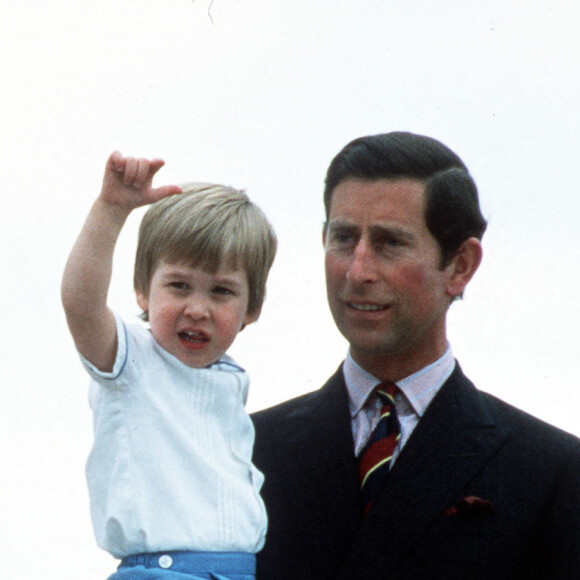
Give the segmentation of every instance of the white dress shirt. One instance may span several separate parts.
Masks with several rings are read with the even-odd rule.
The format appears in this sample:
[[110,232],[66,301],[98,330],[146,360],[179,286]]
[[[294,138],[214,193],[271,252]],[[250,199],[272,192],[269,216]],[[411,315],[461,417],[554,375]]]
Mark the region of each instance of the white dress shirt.
[[[394,463],[427,408],[441,387],[452,373],[456,364],[450,346],[440,359],[396,383],[399,389],[395,398],[395,405],[401,428],[401,436],[394,453],[391,465]],[[381,381],[367,372],[354,361],[349,352],[344,362],[343,369],[348,394],[352,428],[355,447],[355,456],[359,455],[379,420],[381,404],[380,398],[371,396],[373,390]]]

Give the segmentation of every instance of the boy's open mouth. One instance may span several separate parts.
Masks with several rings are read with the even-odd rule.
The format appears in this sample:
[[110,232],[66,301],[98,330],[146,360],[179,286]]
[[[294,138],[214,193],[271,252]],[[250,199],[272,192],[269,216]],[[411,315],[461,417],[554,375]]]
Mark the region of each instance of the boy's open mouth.
[[209,337],[206,333],[199,331],[183,331],[178,334],[179,338],[185,342],[195,344],[199,344],[209,342]]

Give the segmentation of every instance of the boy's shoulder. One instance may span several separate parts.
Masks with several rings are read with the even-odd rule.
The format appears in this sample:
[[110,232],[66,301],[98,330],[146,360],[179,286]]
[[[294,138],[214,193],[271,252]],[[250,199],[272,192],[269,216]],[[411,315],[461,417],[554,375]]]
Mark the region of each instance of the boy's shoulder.
[[[112,370],[109,372],[102,371],[95,366],[81,355],[81,361],[91,377],[100,383],[111,384],[111,381],[117,381],[127,368],[129,366],[139,365],[143,361],[152,360],[155,351],[154,340],[150,332],[143,325],[136,323],[127,323],[118,313],[113,312],[116,324],[117,342],[117,350]],[[128,366],[128,362],[133,363]]]
[[210,367],[219,370],[233,372],[239,372],[246,373],[245,369],[239,364],[229,355],[226,353],[221,356],[219,360]]

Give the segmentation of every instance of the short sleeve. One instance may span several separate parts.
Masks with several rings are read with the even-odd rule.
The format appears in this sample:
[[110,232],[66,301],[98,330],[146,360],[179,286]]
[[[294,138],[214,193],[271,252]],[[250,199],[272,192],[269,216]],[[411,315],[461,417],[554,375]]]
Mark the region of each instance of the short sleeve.
[[100,383],[104,381],[112,381],[119,377],[123,370],[127,361],[128,346],[127,333],[127,329],[122,319],[115,313],[116,330],[117,334],[117,353],[112,371],[108,372],[102,372],[90,362],[80,355],[81,361],[83,365],[91,377],[96,381]]

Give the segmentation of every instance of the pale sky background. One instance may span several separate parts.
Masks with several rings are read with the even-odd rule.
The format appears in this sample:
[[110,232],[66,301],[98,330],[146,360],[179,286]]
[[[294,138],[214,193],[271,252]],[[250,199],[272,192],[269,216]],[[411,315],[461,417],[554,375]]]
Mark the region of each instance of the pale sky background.
[[[12,577],[51,580],[105,579],[114,569],[114,560],[95,546],[90,521],[83,466],[91,444],[91,418],[87,400],[87,380],[69,338],[60,304],[59,285],[65,258],[99,189],[105,160],[114,148],[127,154],[163,157],[168,162],[157,178],[157,184],[193,180],[221,182],[243,188],[266,211],[278,232],[280,245],[261,321],[244,332],[230,352],[250,371],[252,382],[249,410],[255,410],[319,387],[339,364],[347,349],[327,312],[321,240],[323,178],[329,161],[348,141],[364,134],[407,129],[441,139],[463,157],[477,182],[489,228],[484,240],[485,260],[462,302],[452,306],[448,331],[455,354],[477,386],[580,436],[579,333],[580,192],[580,45],[577,38],[580,10],[576,0],[350,0],[213,0],[0,0],[1,156],[2,274],[0,359],[4,376],[1,437],[0,551],[3,570]],[[118,246],[110,304],[130,320],[138,314],[131,286],[136,229],[141,213],[133,215]]]

